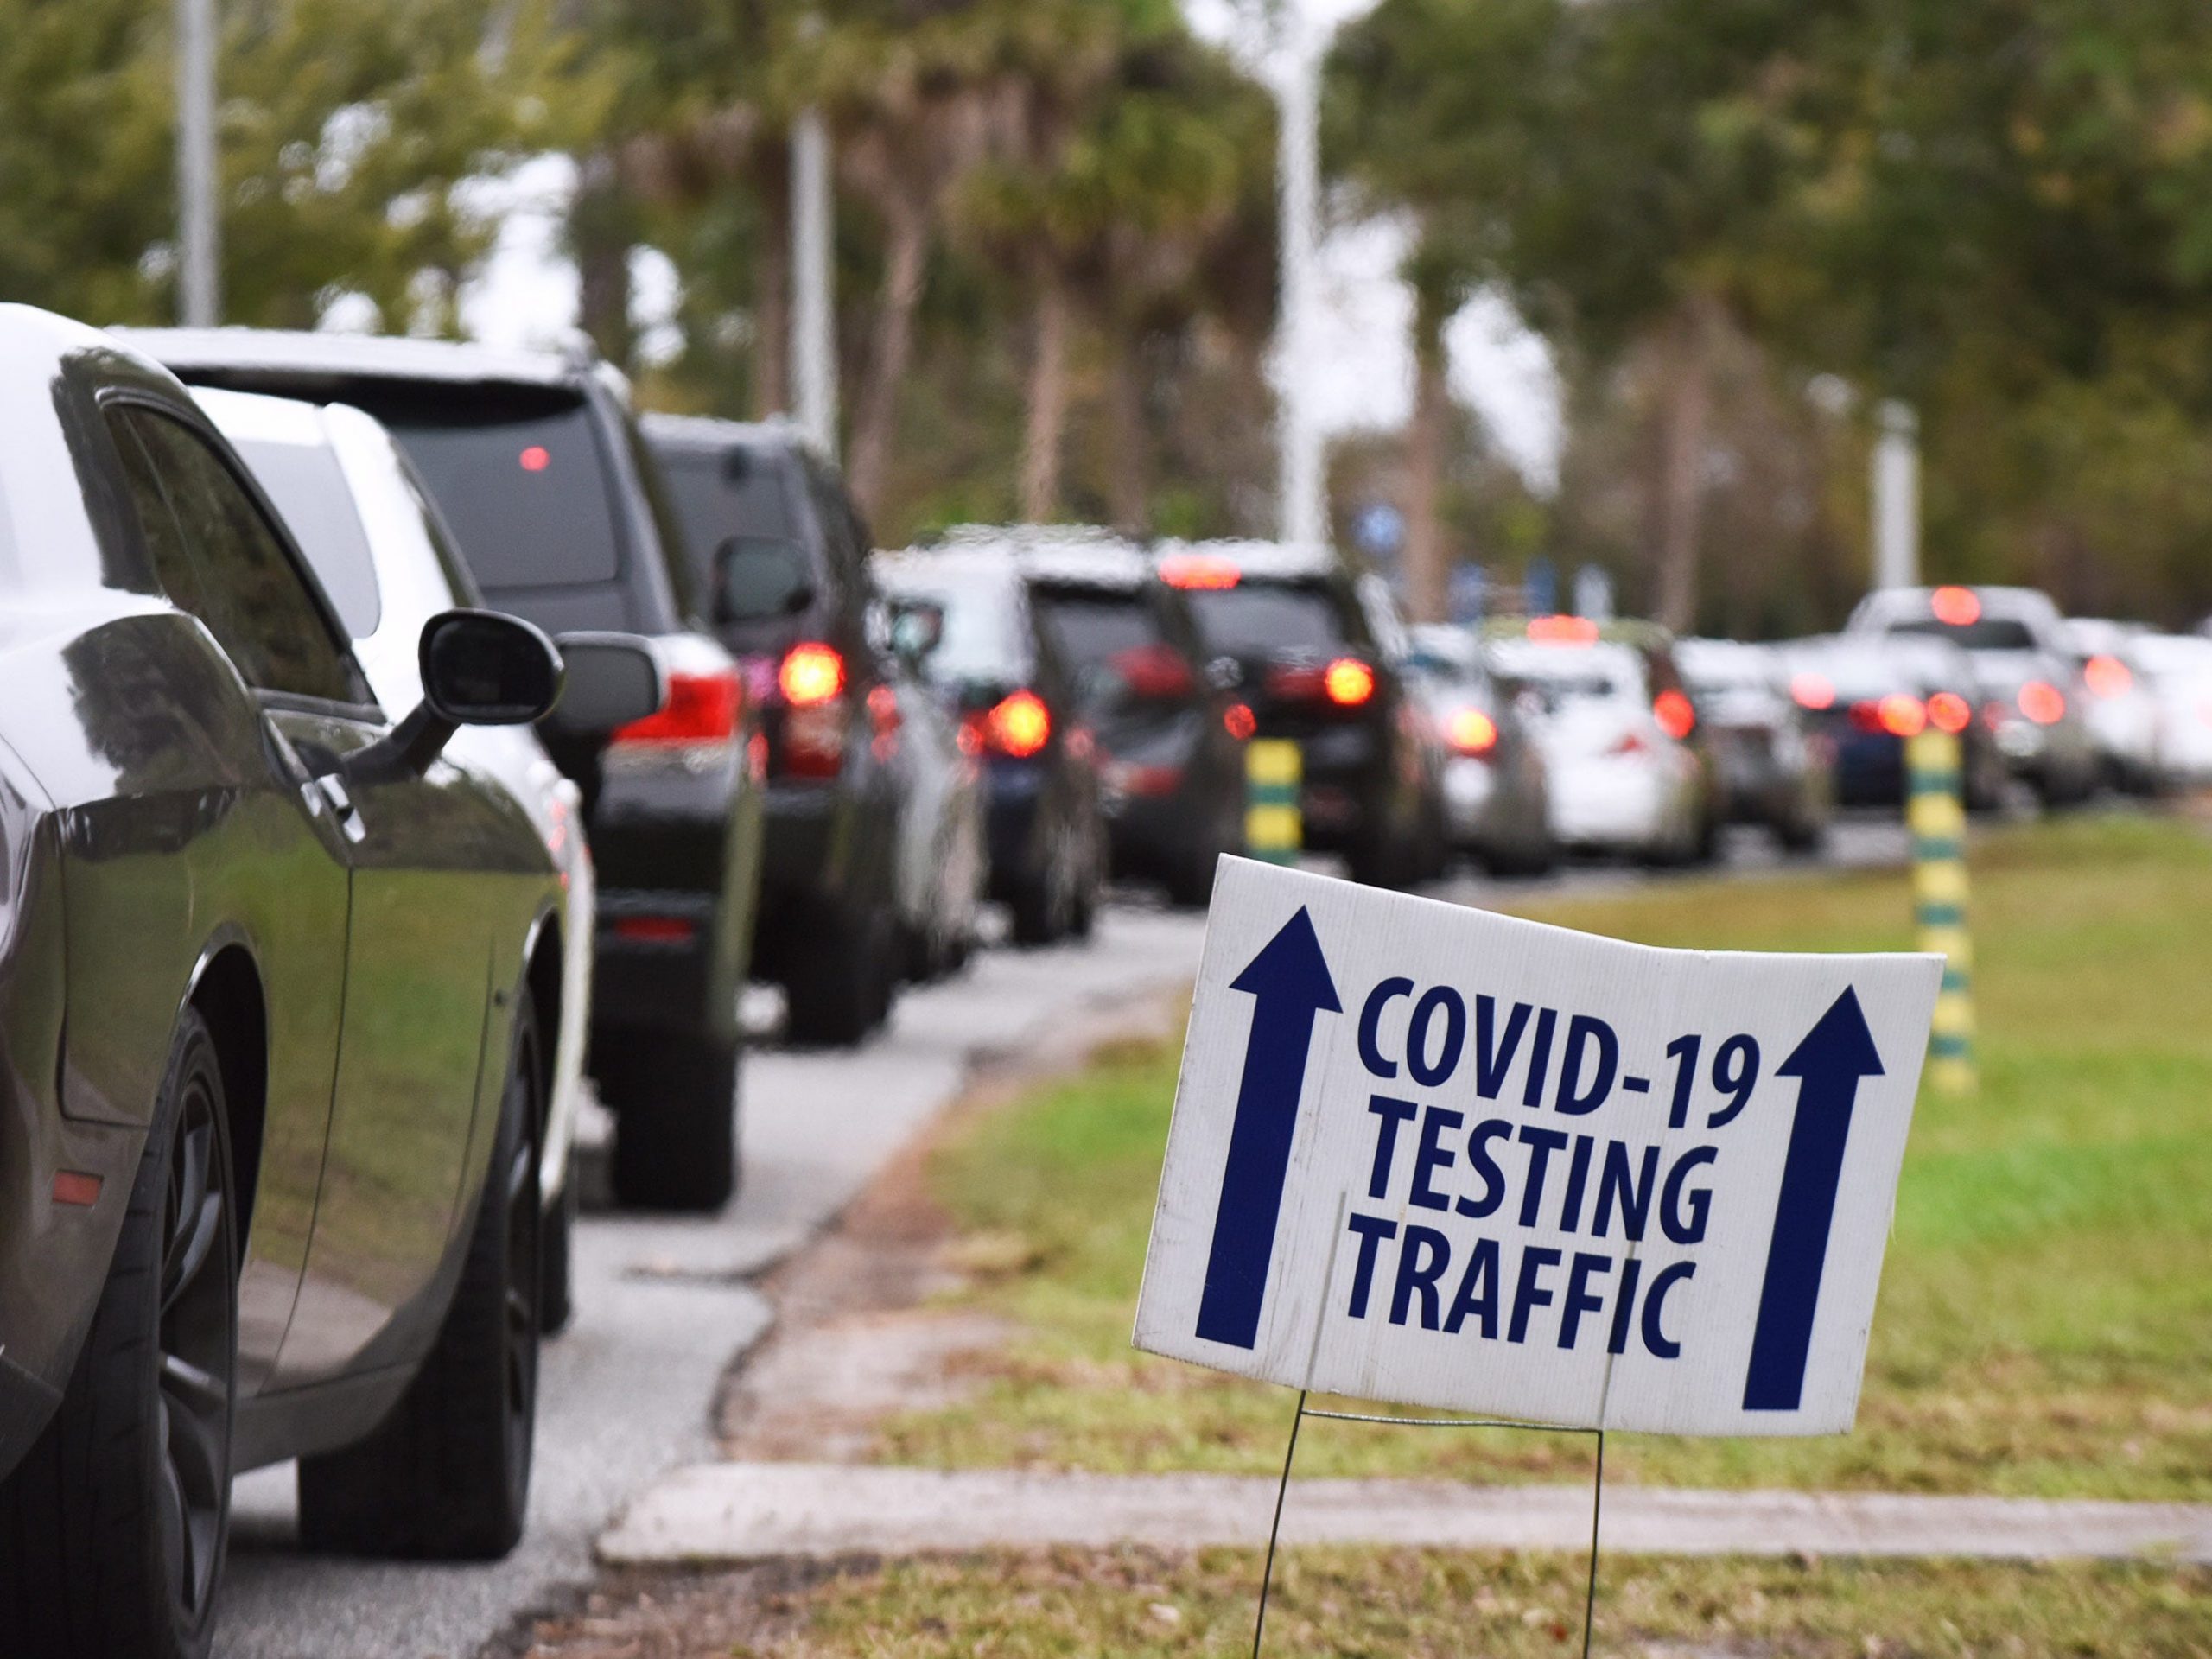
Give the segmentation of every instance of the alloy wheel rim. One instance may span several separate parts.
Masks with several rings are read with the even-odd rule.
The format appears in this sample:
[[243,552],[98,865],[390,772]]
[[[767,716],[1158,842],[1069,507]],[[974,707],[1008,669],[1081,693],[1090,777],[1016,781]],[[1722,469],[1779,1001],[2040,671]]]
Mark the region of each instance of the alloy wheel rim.
[[207,1078],[189,1076],[181,1097],[163,1203],[157,1349],[158,1518],[174,1611],[185,1628],[197,1628],[212,1602],[229,1485],[229,1459],[235,1361],[234,1310],[231,1283],[231,1173],[220,1151],[214,1099]]

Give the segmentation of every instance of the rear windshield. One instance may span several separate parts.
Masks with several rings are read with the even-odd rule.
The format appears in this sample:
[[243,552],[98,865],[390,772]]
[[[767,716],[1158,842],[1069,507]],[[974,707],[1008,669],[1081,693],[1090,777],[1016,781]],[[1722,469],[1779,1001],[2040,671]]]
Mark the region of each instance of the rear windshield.
[[375,632],[381,613],[380,590],[366,537],[344,474],[333,451],[322,444],[245,440],[232,444],[284,519],[353,639],[362,639]]
[[741,448],[710,453],[683,446],[654,444],[653,449],[682,525],[696,572],[704,580],[717,547],[734,535],[799,542],[799,527],[782,484],[779,467]]
[[2031,651],[2038,648],[2038,642],[2028,626],[2016,620],[1984,617],[1970,624],[1955,625],[1931,619],[1891,623],[1890,632],[1940,637],[1964,648],[1975,651]]
[[1341,613],[1333,596],[1323,584],[1247,581],[1231,588],[1192,590],[1190,597],[1201,633],[1209,649],[1239,656],[1259,656],[1293,652],[1329,652],[1349,645]]
[[1157,616],[1141,594],[1032,588],[1032,599],[1060,657],[1075,671],[1103,666],[1128,650],[1166,643]]
[[929,672],[939,680],[1008,682],[1027,677],[1032,654],[1012,583],[980,575],[946,571],[887,575],[883,586],[899,596],[937,604],[944,613],[943,634],[929,660]]
[[1580,646],[1532,644],[1497,647],[1496,670],[1515,687],[1532,691],[1549,712],[1574,704],[1626,699],[1642,701],[1644,678],[1641,660],[1633,651],[1617,645]]
[[518,393],[497,400],[472,400],[452,406],[382,412],[436,500],[480,585],[488,591],[546,588],[603,583],[616,578],[620,563],[610,478],[586,406],[571,393],[546,397]]

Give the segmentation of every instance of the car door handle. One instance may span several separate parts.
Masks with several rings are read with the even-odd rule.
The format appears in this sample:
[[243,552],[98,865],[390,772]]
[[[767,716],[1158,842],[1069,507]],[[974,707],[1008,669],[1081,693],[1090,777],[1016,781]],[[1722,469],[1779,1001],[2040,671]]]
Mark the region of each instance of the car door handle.
[[334,773],[327,773],[312,779],[302,786],[302,793],[308,798],[311,810],[326,805],[343,833],[352,841],[359,842],[366,834],[349,789],[341,777]]

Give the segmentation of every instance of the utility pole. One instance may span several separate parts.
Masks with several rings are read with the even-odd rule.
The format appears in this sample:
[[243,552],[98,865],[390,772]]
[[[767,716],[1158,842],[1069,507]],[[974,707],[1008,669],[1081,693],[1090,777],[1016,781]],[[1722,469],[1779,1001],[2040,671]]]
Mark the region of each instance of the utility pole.
[[1900,400],[1888,399],[1879,404],[1877,413],[1878,429],[1872,461],[1872,484],[1874,583],[1877,588],[1914,587],[1920,583],[1920,511],[1918,423],[1912,407]]
[[1278,416],[1280,536],[1287,543],[1316,544],[1328,540],[1325,441],[1305,378],[1311,367],[1319,219],[1319,90],[1327,36],[1313,41],[1294,16],[1285,15],[1279,47],[1280,314],[1275,349]]
[[181,322],[188,327],[213,327],[220,321],[220,302],[217,202],[219,175],[214,127],[216,0],[176,0],[175,53],[179,215],[178,274]]
[[804,435],[825,456],[835,459],[838,451],[838,395],[834,307],[833,223],[830,138],[820,111],[810,108],[798,115],[791,136],[791,210],[793,307],[791,338],[791,374],[797,423]]

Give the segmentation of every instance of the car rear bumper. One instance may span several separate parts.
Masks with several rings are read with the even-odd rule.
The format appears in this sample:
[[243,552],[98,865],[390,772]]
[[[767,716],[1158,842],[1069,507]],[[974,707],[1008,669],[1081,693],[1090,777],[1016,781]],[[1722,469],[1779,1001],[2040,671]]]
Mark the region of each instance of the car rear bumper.
[[1563,845],[1598,851],[1639,854],[1660,849],[1681,829],[1682,785],[1653,766],[1599,760],[1555,769],[1548,802],[1554,837]]
[[1456,756],[1446,762],[1442,772],[1442,791],[1450,836],[1456,845],[1464,846],[1480,843],[1489,839],[1500,792],[1495,769],[1489,761],[1470,756]]

